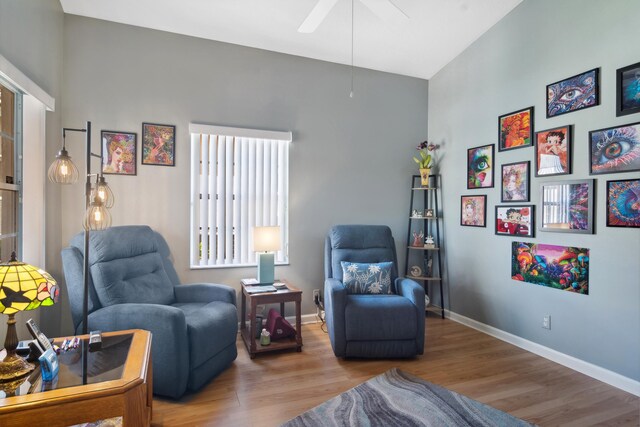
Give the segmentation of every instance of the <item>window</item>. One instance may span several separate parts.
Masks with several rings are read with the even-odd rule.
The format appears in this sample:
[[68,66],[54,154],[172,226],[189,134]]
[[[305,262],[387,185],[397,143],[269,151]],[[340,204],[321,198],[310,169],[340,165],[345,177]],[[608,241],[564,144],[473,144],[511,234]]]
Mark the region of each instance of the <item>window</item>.
[[202,268],[256,265],[256,255],[253,249],[253,227],[258,226],[280,226],[282,249],[275,254],[276,264],[288,264],[288,167],[291,133],[232,128],[195,124],[190,124],[192,161],[191,166],[191,268]]
[[21,121],[20,117],[21,111],[21,94],[9,88],[7,84],[0,81],[0,260],[5,262],[9,260],[12,252],[15,251],[20,260],[22,254],[21,249],[20,221],[21,215],[20,209],[21,191],[21,166],[19,161],[21,145]]

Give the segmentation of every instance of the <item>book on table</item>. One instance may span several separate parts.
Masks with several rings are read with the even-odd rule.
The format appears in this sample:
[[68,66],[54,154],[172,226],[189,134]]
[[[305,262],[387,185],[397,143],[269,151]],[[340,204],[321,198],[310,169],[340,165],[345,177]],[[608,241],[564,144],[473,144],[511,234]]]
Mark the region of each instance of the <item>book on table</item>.
[[245,286],[245,289],[248,294],[255,293],[275,292],[278,290],[272,285],[248,285],[250,286]]

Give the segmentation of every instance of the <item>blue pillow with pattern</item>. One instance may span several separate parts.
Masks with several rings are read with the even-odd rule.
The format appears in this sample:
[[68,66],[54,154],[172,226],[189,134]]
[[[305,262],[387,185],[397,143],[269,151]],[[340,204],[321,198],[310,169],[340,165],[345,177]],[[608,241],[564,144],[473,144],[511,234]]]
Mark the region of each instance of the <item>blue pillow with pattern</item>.
[[343,272],[343,282],[346,288],[348,294],[392,294],[391,280],[392,262],[370,263],[358,263],[341,261]]

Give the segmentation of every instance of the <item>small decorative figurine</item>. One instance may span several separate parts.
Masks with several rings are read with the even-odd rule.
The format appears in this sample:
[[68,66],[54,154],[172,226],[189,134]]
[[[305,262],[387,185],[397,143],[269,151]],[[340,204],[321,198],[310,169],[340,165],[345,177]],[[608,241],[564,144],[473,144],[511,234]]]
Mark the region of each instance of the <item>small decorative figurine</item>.
[[260,338],[260,343],[262,346],[266,346],[270,344],[270,334],[266,329],[262,329],[262,332]]
[[435,245],[434,240],[432,236],[427,236],[424,242],[424,247],[427,248],[435,248]]
[[412,217],[417,218],[421,218],[423,216],[421,212],[416,209],[415,208],[412,212]]
[[432,209],[426,209],[425,213],[425,217],[428,218],[433,218],[435,217],[434,210]]
[[423,231],[421,229],[419,232],[415,232],[414,230],[413,234],[414,240],[412,246],[417,247],[418,247],[422,246],[422,242],[424,237]]
[[415,265],[410,267],[410,275],[414,277],[420,277],[422,273],[422,269],[419,266]]

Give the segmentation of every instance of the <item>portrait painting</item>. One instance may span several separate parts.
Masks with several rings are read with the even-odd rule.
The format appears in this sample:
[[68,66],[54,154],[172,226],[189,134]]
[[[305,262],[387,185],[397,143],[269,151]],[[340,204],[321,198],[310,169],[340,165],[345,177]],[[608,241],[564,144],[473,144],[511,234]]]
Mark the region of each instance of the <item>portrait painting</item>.
[[621,116],[640,112],[640,62],[617,70],[616,75],[616,115]]
[[529,178],[530,170],[530,161],[511,163],[502,165],[501,202],[512,202],[529,201],[529,197],[530,182]]
[[535,165],[536,171],[535,176],[545,176],[571,174],[571,126],[562,126],[555,128],[536,132],[536,150]]
[[148,165],[175,166],[175,126],[147,123],[143,123],[142,130],[142,164]]
[[547,118],[553,117],[582,109],[593,107],[599,104],[600,100],[599,89],[599,70],[597,68],[569,78],[547,85]]
[[113,131],[101,131],[102,169],[103,174],[136,175],[136,155],[137,135],[132,133]]
[[640,122],[626,125],[602,129],[589,132],[590,154],[590,174],[603,174],[640,171]]
[[585,248],[571,247],[513,241],[512,246],[512,259],[511,278],[515,280],[580,294],[589,295],[589,249]]
[[578,233],[593,234],[593,197],[594,179],[586,180],[573,180],[558,182],[546,182],[541,185],[541,200],[542,206],[541,225],[540,230],[546,231]]
[[533,119],[534,107],[528,107],[528,108],[520,110],[500,116],[498,120],[499,136],[499,151],[511,150],[512,149],[523,148],[532,146],[533,126]]
[[507,206],[495,206],[495,234],[500,235],[515,235],[523,237],[534,237],[534,205],[511,205]]
[[461,196],[461,225],[465,226],[486,227],[486,195],[475,196],[469,195],[467,196]]
[[494,155],[494,145],[492,144],[468,149],[467,166],[468,176],[467,189],[484,188],[490,188],[494,187],[494,171],[493,167]]
[[617,227],[640,228],[640,179],[631,179],[627,180],[607,181],[607,202],[606,225],[610,227]]

